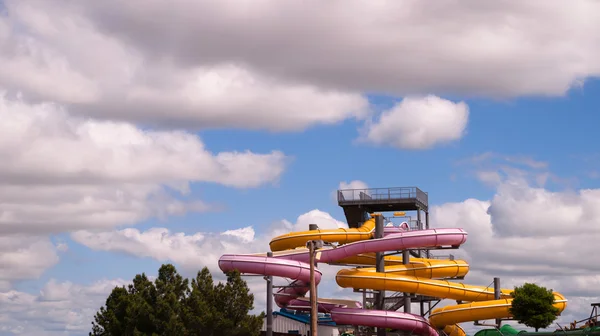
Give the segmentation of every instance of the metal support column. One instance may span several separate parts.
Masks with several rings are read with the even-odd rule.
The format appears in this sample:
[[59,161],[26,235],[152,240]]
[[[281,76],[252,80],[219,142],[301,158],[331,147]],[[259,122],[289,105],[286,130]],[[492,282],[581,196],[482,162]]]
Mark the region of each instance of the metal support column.
[[420,304],[420,315],[424,317],[425,316],[424,303],[421,299]]
[[[404,297],[404,312],[407,313],[411,313],[411,302],[410,293],[403,293]],[[409,250],[403,250],[403,264],[408,265],[410,262],[410,257]]]
[[365,307],[366,307],[367,303],[367,296],[366,289],[363,289],[362,296],[363,300],[362,301],[362,306]]
[[[494,279],[494,296],[495,300],[499,300],[501,298],[500,283],[500,278],[496,277]],[[502,327],[501,326],[501,319],[496,319],[495,321],[498,328]]]
[[[375,220],[376,224],[375,229],[375,239],[383,238],[384,228],[384,219],[382,214],[377,214]],[[384,307],[385,291],[381,290],[375,295],[375,309],[379,310],[383,310],[386,308]],[[376,272],[385,272],[384,256],[384,252],[376,252]],[[377,328],[377,336],[385,336],[386,332],[385,328]]]
[[[310,295],[309,297],[311,309],[310,316],[310,336],[317,336],[318,330],[318,320],[317,297],[317,291],[315,279],[316,249],[317,249],[316,244],[317,242],[313,240],[308,242],[309,253],[310,273]],[[318,230],[318,224],[309,224],[309,230]]]
[[[427,209],[425,212],[425,230],[428,230],[430,226],[429,225],[429,213]],[[425,257],[427,258],[431,258],[431,251],[427,249],[426,251],[425,249]]]
[[[423,224],[421,221],[421,209],[419,208],[417,208],[417,222],[418,228],[419,230],[423,230]],[[419,257],[423,257],[423,252],[425,252],[426,257],[427,255],[427,250],[423,250],[419,249],[418,251],[418,255]]]
[[318,324],[317,296],[315,278],[315,245],[315,241],[309,241],[310,267],[310,302],[311,308],[310,319],[311,321],[310,326],[311,336],[317,336]]
[[[266,315],[266,336],[272,336],[273,334],[272,325],[273,327],[273,278],[274,277],[270,276],[265,277],[267,284],[267,290]],[[272,257],[274,253],[270,252],[267,252],[267,257]]]

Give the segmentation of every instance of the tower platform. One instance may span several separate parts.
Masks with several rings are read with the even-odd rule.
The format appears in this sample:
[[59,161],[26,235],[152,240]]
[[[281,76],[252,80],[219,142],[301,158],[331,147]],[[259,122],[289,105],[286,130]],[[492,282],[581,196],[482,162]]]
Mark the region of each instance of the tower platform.
[[428,214],[428,194],[416,187],[393,187],[391,188],[346,189],[337,191],[338,205],[343,208],[348,225],[352,228],[358,227],[367,219],[369,213],[378,212],[401,211],[412,211],[421,210]]

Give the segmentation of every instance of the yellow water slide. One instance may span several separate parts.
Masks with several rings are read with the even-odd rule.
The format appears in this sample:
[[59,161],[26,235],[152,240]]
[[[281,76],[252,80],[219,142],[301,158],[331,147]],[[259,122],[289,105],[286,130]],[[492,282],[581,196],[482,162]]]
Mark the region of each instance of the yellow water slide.
[[[510,317],[511,295],[512,289],[501,289],[501,299],[495,300],[493,287],[476,286],[444,280],[446,278],[462,278],[469,272],[469,266],[464,260],[449,260],[418,258],[410,258],[410,263],[406,265],[402,263],[402,258],[387,255],[384,259],[386,273],[378,272],[373,267],[363,268],[341,269],[336,276],[336,281],[339,286],[346,288],[379,290],[412,293],[445,299],[450,299],[465,303],[447,306],[433,310],[430,314],[429,322],[433,327],[444,330],[449,336],[465,336],[464,332],[457,323]],[[320,240],[331,243],[346,244],[374,238],[375,218],[370,218],[359,228],[345,228],[326,230],[315,230],[289,233],[275,238],[270,243],[270,249],[276,253],[281,253],[302,247],[310,240]],[[331,262],[333,264],[359,266],[375,266],[375,253],[365,253]],[[567,300],[559,293],[555,292],[555,305],[561,313],[566,307]]]
[[273,238],[270,242],[270,247],[271,251],[279,251],[293,249],[300,247],[304,247],[309,240],[323,240],[323,242],[345,244],[365,240],[373,238],[375,227],[375,219],[371,218],[364,223],[360,228],[346,228],[317,230],[313,230],[289,233]]

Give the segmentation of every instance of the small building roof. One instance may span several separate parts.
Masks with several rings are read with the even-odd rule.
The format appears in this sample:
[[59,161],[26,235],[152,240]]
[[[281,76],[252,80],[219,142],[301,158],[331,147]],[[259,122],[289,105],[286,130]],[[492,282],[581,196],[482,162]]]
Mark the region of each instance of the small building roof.
[[[285,317],[305,324],[310,324],[310,315],[305,313],[299,313],[282,308],[280,311],[274,311],[273,314]],[[336,326],[336,324],[329,315],[324,315],[326,316],[318,317],[318,324],[323,325]]]

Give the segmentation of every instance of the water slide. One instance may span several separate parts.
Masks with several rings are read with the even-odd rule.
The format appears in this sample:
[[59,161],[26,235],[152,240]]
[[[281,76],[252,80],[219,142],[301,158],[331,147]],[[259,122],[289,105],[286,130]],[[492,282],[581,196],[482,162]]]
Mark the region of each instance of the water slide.
[[[411,258],[409,265],[404,265],[401,258],[390,256],[385,257],[385,272],[376,272],[375,267],[375,253],[400,250],[451,246],[457,247],[466,242],[467,234],[464,230],[457,228],[434,229],[411,231],[393,227],[385,227],[383,238],[374,239],[375,217],[371,217],[360,228],[344,228],[329,230],[315,230],[290,233],[276,237],[269,243],[274,256],[269,257],[265,254],[224,254],[219,261],[219,266],[224,273],[236,269],[241,273],[274,276],[292,279],[293,283],[274,294],[276,304],[283,309],[310,310],[309,300],[305,296],[309,289],[309,250],[304,247],[309,240],[321,240],[332,245],[318,250],[316,254],[316,262],[341,265],[350,265],[363,268],[341,269],[336,276],[337,285],[345,288],[383,290],[412,293],[466,302],[432,310],[429,319],[402,312],[364,309],[359,302],[351,300],[318,299],[318,311],[329,313],[336,323],[344,325],[358,325],[390,328],[427,336],[438,335],[437,329],[443,329],[449,336],[464,336],[465,332],[457,323],[509,317],[510,297],[511,289],[501,289],[501,300],[494,300],[494,288],[467,285],[442,279],[447,278],[462,277],[468,273],[469,267],[466,261]],[[566,307],[566,298],[554,291],[556,307],[562,312]],[[322,273],[316,268],[315,281],[320,282]]]

